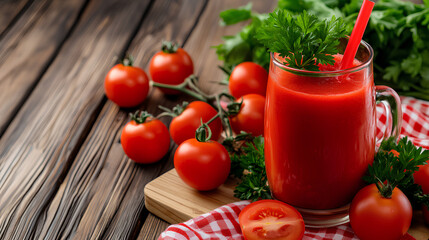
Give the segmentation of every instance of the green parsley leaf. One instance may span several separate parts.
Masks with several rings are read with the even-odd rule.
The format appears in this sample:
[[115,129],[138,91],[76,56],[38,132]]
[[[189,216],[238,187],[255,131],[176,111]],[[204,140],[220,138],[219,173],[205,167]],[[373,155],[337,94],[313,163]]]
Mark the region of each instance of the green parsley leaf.
[[305,69],[314,71],[318,70],[318,64],[334,64],[334,59],[332,55],[338,52],[339,39],[346,36],[346,30],[343,20],[334,16],[330,19],[324,20],[319,20],[316,16],[303,11],[300,15],[294,16],[285,10],[278,9],[274,12],[269,14],[269,18],[265,20],[263,25],[256,31],[256,38],[261,42],[272,52],[279,53],[279,55],[285,59],[286,63],[291,67],[299,69]]
[[[425,55],[429,48],[429,0],[423,0],[424,4],[415,4],[411,2],[398,0],[377,0],[363,39],[371,45],[374,50],[374,79],[376,84],[387,85],[395,89],[398,93],[429,100],[429,75],[427,74],[429,63]],[[348,34],[352,30],[363,0],[279,0],[278,7],[288,11],[293,15],[301,14],[304,10],[323,19],[329,19],[333,16],[343,17]],[[268,70],[270,58],[269,52],[262,50],[266,47],[260,42],[254,39],[258,25],[254,19],[266,17],[268,15],[251,12],[251,22],[243,28],[249,28],[253,31],[248,31],[244,39],[241,35],[239,40],[230,45],[229,49],[234,49],[234,45],[238,47],[245,43],[248,48],[241,48],[241,51],[218,51],[218,56],[223,62],[224,67],[231,69],[243,61],[253,61],[263,66]],[[422,59],[422,63],[409,68],[411,61],[421,61],[417,59]],[[421,55],[414,58],[409,60],[410,54]],[[225,54],[230,56],[224,59]],[[235,61],[230,63],[229,58]]]
[[260,136],[255,138],[250,142],[246,142],[241,148],[242,154],[234,153],[231,156],[231,175],[240,179],[241,180],[234,191],[234,196],[240,199],[256,201],[262,199],[271,199],[271,195],[266,176],[264,152],[264,138]]
[[236,9],[231,9],[223,11],[220,14],[221,21],[221,25],[229,25],[236,24],[236,23],[250,19],[252,15],[251,11],[252,5],[252,3],[248,3],[247,5],[240,7]]
[[[363,178],[366,182],[371,183],[387,182],[388,189],[382,190],[381,192],[383,196],[388,197],[392,193],[393,188],[397,187],[405,193],[412,204],[414,205],[423,203],[429,205],[429,194],[423,194],[421,187],[414,183],[413,173],[419,169],[419,166],[425,165],[429,158],[429,150],[424,150],[420,147],[416,147],[407,137],[403,137],[397,144],[394,138],[390,138],[382,142],[378,151],[375,156],[373,164],[368,166],[368,175]],[[392,150],[396,151],[399,155],[396,157]]]

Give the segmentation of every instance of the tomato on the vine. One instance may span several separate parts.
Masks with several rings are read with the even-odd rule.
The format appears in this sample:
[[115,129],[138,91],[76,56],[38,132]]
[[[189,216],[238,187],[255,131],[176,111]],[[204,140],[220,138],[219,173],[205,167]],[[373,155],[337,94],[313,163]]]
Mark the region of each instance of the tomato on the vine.
[[247,94],[241,98],[236,100],[236,104],[242,102],[241,108],[237,114],[231,116],[230,119],[231,126],[235,133],[240,133],[242,130],[255,136],[262,135],[264,130],[264,119],[265,103],[265,99],[263,96],[256,94]]
[[390,240],[400,239],[408,230],[410,226],[412,217],[412,206],[405,194],[400,189],[394,188],[390,197],[390,198],[383,197],[374,183],[365,187],[358,192],[352,201],[349,212],[350,222],[353,230],[358,237],[363,240],[380,239]]
[[121,142],[124,152],[129,158],[138,163],[152,163],[158,161],[168,152],[170,143],[170,136],[167,127],[160,120],[153,118],[147,112],[143,112],[139,117],[135,114],[130,122],[126,124],[122,131],[121,138]]
[[[207,103],[202,101],[194,101],[187,105],[183,111],[178,116],[174,117],[170,124],[170,132],[171,136],[175,142],[179,145],[183,142],[188,139],[195,138],[195,132],[201,124],[201,120],[205,123],[212,119],[213,117],[217,115],[217,111],[211,106]],[[221,134],[222,130],[222,124],[220,118],[217,118],[209,124],[208,124],[212,132],[212,140],[218,140]]]
[[129,58],[125,58],[123,63],[115,65],[108,73],[105,78],[104,85],[106,96],[112,101],[116,104],[121,107],[133,107],[138,105],[144,101],[147,96],[149,89],[149,80],[145,72],[140,68],[132,66],[132,60]]
[[206,191],[215,189],[225,182],[228,177],[230,171],[231,161],[228,153],[224,146],[215,141],[207,140],[200,141],[193,137],[193,139],[189,139],[179,145],[174,156],[174,166],[180,178],[189,186],[200,191]]
[[300,213],[293,207],[285,203],[275,200],[261,200],[250,204],[241,211],[239,215],[239,221],[242,232],[246,240],[260,240],[264,239],[283,240],[291,240],[302,239],[305,229],[304,221]]
[[229,90],[232,96],[239,98],[247,94],[258,94],[265,97],[267,88],[268,74],[266,70],[261,66],[253,62],[243,62],[236,66],[231,73],[229,80]]
[[[162,51],[160,51],[153,56],[150,62],[149,66],[149,70],[152,80],[155,82],[163,84],[176,85],[180,84],[184,82],[186,78],[193,74],[193,63],[191,58],[185,50],[170,42],[164,42],[162,47]],[[159,88],[166,94],[178,94],[179,91],[163,88]]]

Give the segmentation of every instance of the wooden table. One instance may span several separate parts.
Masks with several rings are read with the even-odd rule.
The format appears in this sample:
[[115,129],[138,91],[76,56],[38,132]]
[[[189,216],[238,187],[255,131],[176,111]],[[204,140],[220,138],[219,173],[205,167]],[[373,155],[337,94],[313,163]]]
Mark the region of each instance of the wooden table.
[[[120,143],[121,128],[129,121],[128,113],[141,108],[157,115],[159,104],[170,108],[188,97],[166,97],[157,89],[152,89],[148,98],[142,105],[134,109],[121,109],[105,98],[103,84],[105,75],[118,59],[129,53],[134,56],[136,65],[146,69],[151,56],[160,49],[161,40],[173,40],[181,44],[190,54],[194,60],[195,72],[200,78],[200,87],[208,93],[219,91],[221,87],[210,82],[221,80],[225,76],[216,66],[220,64],[211,46],[221,43],[222,35],[235,34],[241,26],[220,27],[218,15],[221,10],[246,4],[247,0],[131,0],[0,0],[0,239],[61,239],[65,238],[84,239],[155,239],[169,225],[145,210],[143,188],[147,183],[173,167],[171,153],[177,148],[172,141],[170,153],[157,163],[148,165],[137,165],[125,156]],[[256,11],[267,12],[275,8],[276,1],[255,1],[253,5]],[[162,119],[168,125],[170,119]]]
[[[202,89],[210,93],[219,90],[219,86],[210,82],[220,80],[225,76],[216,66],[220,64],[212,47],[220,43],[223,35],[236,33],[240,26],[220,27],[218,14],[222,10],[247,4],[246,0],[129,0],[0,0],[0,216],[0,239],[60,239],[64,238],[85,239],[155,239],[169,224],[151,215],[145,208],[143,188],[150,181],[173,167],[171,153],[157,163],[149,165],[137,165],[125,156],[120,143],[121,129],[129,119],[128,114],[138,109],[121,109],[105,98],[103,86],[104,78],[109,69],[127,52],[134,56],[136,65],[146,70],[151,56],[160,49],[162,40],[174,40],[183,46],[192,56]],[[145,102],[137,108],[158,114],[158,105],[172,107],[188,97],[167,98],[157,89],[153,89]],[[266,12],[274,8],[276,1],[254,1],[254,10]],[[172,141],[170,153],[174,152],[176,146]],[[168,125],[170,119],[162,119]]]

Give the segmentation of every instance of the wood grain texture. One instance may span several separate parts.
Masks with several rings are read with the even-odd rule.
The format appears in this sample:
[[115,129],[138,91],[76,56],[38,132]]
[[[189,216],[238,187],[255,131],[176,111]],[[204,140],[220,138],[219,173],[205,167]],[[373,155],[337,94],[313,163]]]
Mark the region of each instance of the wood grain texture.
[[150,213],[147,217],[143,226],[137,239],[140,240],[153,240],[158,238],[161,232],[163,232],[170,224],[160,219],[154,215]]
[[33,2],[17,21],[0,40],[0,103],[0,137],[8,124],[29,94],[43,73],[54,57],[76,20],[82,7],[85,5],[85,0],[61,1],[63,0],[41,0]]
[[[122,128],[129,120],[128,113],[136,109],[120,109],[110,101],[107,101],[87,138],[75,159],[69,171],[50,205],[43,223],[39,226],[41,230],[40,237],[51,239],[71,238],[78,239],[127,239],[137,237],[141,226],[140,218],[144,218],[144,185],[162,173],[172,168],[172,158],[168,155],[158,163],[149,165],[138,165],[126,157],[119,142]],[[136,65],[146,65],[154,53],[160,49],[161,45],[160,39],[172,39],[182,42],[186,40],[206,2],[198,0],[182,0],[178,1],[158,0],[153,3],[138,32],[127,51],[134,56]],[[173,106],[178,98],[169,100],[157,89],[153,89],[141,108],[155,114],[159,111],[157,105]],[[166,124],[170,119],[162,119]]]
[[[138,1],[131,1],[126,5],[120,0],[93,0],[89,4],[72,34],[67,40],[56,58],[5,133],[0,142],[0,239],[26,239],[37,238],[41,231],[35,226],[40,226],[46,219],[45,211],[61,183],[94,120],[104,96],[103,83],[104,76],[114,62],[114,57],[122,54],[139,23],[139,16],[144,13],[149,2],[144,0]],[[60,3],[66,5],[65,1]]]
[[202,192],[194,189],[184,183],[177,174],[176,170],[174,168],[146,185],[144,190],[146,207],[150,212],[168,222],[172,224],[183,222],[213,210],[223,205],[238,201],[240,200],[234,197],[233,196],[233,191],[237,182],[237,180],[230,179],[224,184],[214,190]]
[[15,19],[21,17],[18,15],[22,12],[20,11],[25,11],[24,8],[27,3],[32,0],[0,0],[0,36],[2,36],[3,32],[13,23]]

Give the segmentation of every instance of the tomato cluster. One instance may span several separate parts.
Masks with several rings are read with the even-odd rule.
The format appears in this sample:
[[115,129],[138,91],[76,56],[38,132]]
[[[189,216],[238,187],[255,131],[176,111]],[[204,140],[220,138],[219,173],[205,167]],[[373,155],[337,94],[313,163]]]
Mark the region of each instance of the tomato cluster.
[[[130,121],[124,126],[121,137],[121,144],[126,155],[137,163],[147,164],[157,162],[166,155],[170,147],[170,136],[178,146],[174,155],[174,165],[179,176],[189,186],[202,192],[215,189],[225,182],[229,175],[231,164],[230,155],[224,146],[218,142],[224,130],[226,137],[244,132],[256,136],[263,135],[264,126],[265,92],[267,87],[268,75],[264,68],[252,62],[245,62],[236,66],[229,76],[229,94],[223,93],[209,97],[196,87],[195,78],[191,78],[194,69],[192,59],[186,51],[171,44],[165,44],[162,51],[156,53],[150,61],[149,68],[153,86],[158,87],[165,94],[186,93],[199,100],[177,106],[161,114],[156,118],[146,112],[133,115]],[[391,195],[387,198],[381,195],[377,186],[373,184],[362,189],[353,199],[350,209],[351,226],[360,239],[398,239],[406,233],[410,225],[412,214],[411,205],[406,196],[397,188],[393,188]],[[305,229],[302,217],[294,208],[282,202],[271,200],[262,200],[249,205],[240,214],[239,219],[242,232],[246,239],[301,239]],[[106,96],[120,107],[136,107],[144,101],[149,91],[149,78],[142,69],[132,66],[132,59],[125,59],[123,63],[115,66],[108,72],[104,84]],[[425,193],[429,193],[429,165],[424,165],[414,175],[415,183],[419,184]],[[168,129],[158,118],[166,115],[173,117]],[[429,224],[429,211],[423,205],[423,214]],[[398,157],[399,153],[393,150],[392,154]]]
[[[168,152],[170,144],[170,136],[178,146],[174,158],[174,164],[179,175],[189,186],[202,191],[215,189],[224,182],[229,174],[231,162],[226,148],[221,144],[217,142],[220,138],[223,130],[239,134],[243,132],[257,136],[263,134],[263,124],[265,104],[265,93],[267,85],[268,74],[264,68],[252,62],[247,62],[237,65],[231,73],[229,80],[230,95],[225,93],[212,97],[208,96],[196,87],[193,62],[189,54],[183,49],[172,43],[164,42],[161,51],[157,52],[149,62],[149,71],[153,86],[157,87],[165,94],[176,94],[184,92],[198,99],[188,104],[179,105],[171,110],[162,108],[167,111],[155,117],[144,111],[139,117],[136,113],[123,129],[121,137],[121,143],[126,155],[137,163],[147,164],[159,161]],[[133,66],[132,58],[126,58],[123,62],[113,67],[105,77],[104,85],[106,95],[109,99],[120,107],[128,108],[140,105],[148,95],[149,89],[149,78],[141,68]],[[169,128],[157,118],[167,115],[173,117]],[[228,106],[222,106],[220,99],[224,97],[229,102]],[[196,136],[196,132],[203,132],[203,137]]]

